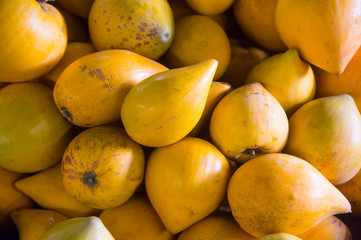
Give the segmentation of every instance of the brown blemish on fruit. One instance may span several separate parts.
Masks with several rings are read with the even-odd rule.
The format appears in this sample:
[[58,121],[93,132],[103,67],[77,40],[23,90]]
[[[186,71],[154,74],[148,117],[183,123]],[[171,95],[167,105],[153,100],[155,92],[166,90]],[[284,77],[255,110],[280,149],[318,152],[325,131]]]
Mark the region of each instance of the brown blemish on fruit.
[[64,161],[68,164],[72,165],[73,167],[73,164],[69,155],[66,155]]
[[103,73],[101,69],[97,68],[93,69],[95,70],[89,69],[89,70],[88,74],[92,77],[96,77],[101,80],[104,81],[106,80],[106,78]]
[[62,116],[66,118],[71,122],[73,122],[73,118],[71,113],[68,111],[66,107],[62,106],[63,107],[60,107],[61,112],[62,110]]
[[142,37],[138,36],[137,35],[136,40],[142,40]]
[[106,32],[110,32],[110,29],[109,28],[105,29],[108,31]]
[[81,70],[81,72],[83,72],[87,69],[87,65],[84,65]]

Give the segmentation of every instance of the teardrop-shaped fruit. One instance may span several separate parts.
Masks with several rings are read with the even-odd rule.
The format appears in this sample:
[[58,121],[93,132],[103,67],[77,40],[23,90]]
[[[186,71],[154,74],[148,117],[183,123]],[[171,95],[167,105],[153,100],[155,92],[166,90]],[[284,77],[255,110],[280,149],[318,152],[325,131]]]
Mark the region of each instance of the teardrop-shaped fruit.
[[188,134],[195,126],[199,120],[204,110],[209,91],[217,66],[218,61],[211,59],[197,64],[181,68],[171,70],[151,76],[133,87],[127,95],[121,108],[121,118],[126,131],[130,137],[139,143],[146,146],[155,147],[165,146],[177,142]]
[[276,27],[282,40],[289,48],[294,47],[298,50],[302,58],[314,65],[333,74],[341,74],[360,46],[361,42],[361,2],[358,0],[305,0],[301,1],[287,0],[278,0],[275,19]]
[[282,41],[276,28],[275,21],[275,17],[276,7],[279,0],[236,0],[233,6],[233,12],[236,20],[238,24],[247,37],[248,37],[264,48],[273,51],[277,51],[277,52],[286,50],[287,48]]
[[335,214],[351,212],[351,207],[348,201],[319,171],[306,161],[297,157],[291,155],[279,153],[272,153],[260,156],[249,161],[238,168],[229,181],[227,194],[232,213],[236,220],[245,231],[257,237],[269,234],[283,232],[297,235],[309,229],[326,217]]
[[[350,231],[348,227],[341,220],[334,216],[330,216],[328,217],[327,217],[319,223],[310,229],[303,233],[298,235],[301,239],[306,240],[318,240],[322,239],[329,240],[352,240],[352,236]],[[352,210],[353,212],[353,207]]]
[[88,24],[91,38],[93,43],[98,50],[115,49],[125,49],[139,54],[152,59],[158,59],[163,55],[172,43],[174,36],[174,19],[171,9],[167,0],[125,0],[121,1],[107,0],[95,0],[90,11]]
[[288,116],[289,116],[301,106],[314,98],[316,87],[315,77],[311,66],[300,58],[296,49],[292,48],[283,53],[276,54],[260,63],[251,70],[247,77],[246,84],[254,82],[259,82],[274,96],[284,109]]
[[256,240],[302,240],[302,239],[294,235],[286,233],[273,233],[275,234],[271,234],[260,237],[255,239]]
[[201,117],[197,124],[188,135],[189,136],[197,136],[200,132],[209,122],[213,111],[219,101],[227,94],[231,91],[232,91],[231,85],[226,82],[212,82],[207,99],[202,116]]
[[238,224],[234,219],[230,213],[223,213],[219,212],[217,213],[213,213],[194,224],[185,230],[179,235],[178,240],[200,240],[198,239],[216,240],[224,239],[231,240],[254,240],[255,238],[244,231]]
[[113,49],[89,54],[75,61],[66,68],[58,78],[54,88],[54,99],[58,108],[65,118],[75,125],[86,127],[101,125],[119,120],[119,112],[124,99],[126,95],[134,85],[146,78],[156,73],[167,70],[166,67],[152,60],[135,53],[124,50],[117,50]]
[[93,216],[91,217],[83,217],[68,219],[59,223],[58,223],[53,226],[42,235],[38,240],[65,240],[69,239],[74,240],[114,240],[114,239],[110,232],[106,228],[102,222],[98,217]]
[[79,58],[94,52],[96,51],[95,47],[90,43],[86,42],[71,42],[73,43],[68,43],[64,54],[62,58],[58,64],[49,72],[44,76],[44,77],[51,87],[55,87],[54,86],[57,80],[63,71],[72,63]]
[[70,143],[64,153],[62,161],[62,165],[63,183],[66,190],[69,194],[85,205],[99,209],[105,209],[119,206],[128,200],[134,193],[136,189],[142,182],[144,175],[145,160],[143,150],[140,145],[133,141],[121,128],[109,126],[100,126],[85,130],[75,137]]
[[27,195],[35,201],[41,207],[45,209],[53,210],[69,218],[90,216],[99,214],[100,211],[89,207],[82,204],[66,192],[62,180],[61,168],[61,164],[59,163],[50,168],[44,170],[33,175],[19,180],[15,182],[16,188]]
[[12,171],[28,173],[40,171],[49,167],[60,161],[63,153],[72,136],[72,125],[62,117],[55,105],[52,95],[52,90],[44,85],[39,83],[13,83],[3,87],[0,92],[0,166]]
[[54,211],[45,209],[19,209],[11,212],[10,216],[15,223],[17,227],[19,234],[19,240],[37,240],[50,228],[55,224],[68,219],[61,214]]
[[166,63],[172,68],[178,68],[196,64],[209,59],[216,59],[218,62],[218,67],[214,77],[217,81],[225,72],[229,64],[231,54],[230,43],[228,38],[222,27],[209,17],[202,15],[189,15],[191,16],[186,16],[177,20],[175,24],[176,33],[172,44],[165,54]]
[[24,174],[16,173],[5,169],[0,167],[0,226],[0,232],[12,230],[15,226],[10,218],[9,213],[15,209],[24,208],[29,208],[34,207],[33,201],[27,196],[17,189],[15,188],[14,183],[17,180],[24,177]]
[[198,138],[186,137],[178,142],[169,146],[158,148],[153,151],[148,159],[145,177],[146,192],[154,208],[162,220],[166,228],[173,234],[178,233],[210,214],[220,205],[226,193],[226,188],[231,172],[229,164],[227,160],[219,150],[209,142]]
[[284,150],[284,152],[301,158],[309,162],[315,167],[333,184],[341,184],[349,180],[354,177],[361,167],[361,116],[353,99],[349,94],[340,95],[315,99],[305,104],[294,113],[289,120],[290,127],[289,138]]
[[104,210],[99,217],[105,226],[111,233],[115,239],[150,240],[171,240],[175,238],[171,233],[167,231],[161,220],[145,194],[139,194],[134,196],[125,203],[118,207]]
[[244,162],[261,154],[281,151],[286,143],[288,134],[288,120],[285,111],[277,100],[259,83],[251,83],[238,88],[226,95],[218,104],[213,112],[210,123],[210,133],[213,141],[227,157],[234,159],[237,162]]

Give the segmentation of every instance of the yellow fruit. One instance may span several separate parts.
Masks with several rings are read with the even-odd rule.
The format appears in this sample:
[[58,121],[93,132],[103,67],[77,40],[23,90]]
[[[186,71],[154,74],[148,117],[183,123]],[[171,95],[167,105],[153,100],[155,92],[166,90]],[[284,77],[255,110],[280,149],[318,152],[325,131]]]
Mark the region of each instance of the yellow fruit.
[[275,233],[273,234],[265,235],[265,236],[254,239],[256,240],[302,240],[302,239],[294,235],[286,233]]
[[226,156],[239,163],[242,163],[261,154],[281,151],[286,143],[288,134],[288,120],[285,112],[277,100],[259,83],[251,83],[238,88],[226,95],[217,105],[212,115],[210,123],[210,133],[213,141]]
[[214,15],[219,14],[224,12],[229,8],[231,7],[235,0],[185,0],[195,11],[203,15]]
[[177,20],[180,18],[188,15],[197,14],[188,4],[185,0],[168,0],[168,1],[173,13],[174,19]]
[[20,210],[15,210],[11,212],[11,218],[15,223],[17,227],[19,234],[19,240],[37,240],[50,228],[55,224],[60,222],[66,220],[67,218],[60,214],[56,212],[51,210],[41,209],[18,209]]
[[352,179],[342,184],[335,186],[337,187],[339,191],[341,191],[350,202],[352,207],[352,212],[351,214],[358,217],[361,217],[361,171],[359,171]]
[[305,232],[299,235],[298,235],[301,239],[308,240],[318,240],[322,239],[329,240],[352,240],[352,237],[350,231],[346,225],[340,220],[337,217],[333,216],[329,216],[313,227]]
[[60,163],[52,167],[35,174],[19,180],[15,182],[16,188],[30,197],[41,207],[45,209],[53,210],[69,218],[90,216],[94,215],[98,215],[100,211],[83,205],[74,198],[67,193],[64,187],[62,180],[61,166]]
[[57,9],[43,1],[27,0],[0,0],[0,36],[0,49],[1,53],[0,60],[0,82],[20,82],[35,79],[43,75],[54,67],[61,58],[65,50],[67,42],[67,31],[65,22],[62,16]]
[[94,0],[57,0],[56,2],[58,3],[64,8],[70,12],[78,16],[85,18],[85,19],[88,18],[89,13]]
[[252,69],[248,75],[246,80],[246,84],[254,82],[259,82],[274,96],[284,109],[288,116],[289,116],[301,106],[307,102],[313,99],[315,94],[316,84],[314,73],[310,65],[306,62],[299,58],[298,51],[294,48],[292,48],[283,53],[277,54],[261,62]]
[[12,230],[15,226],[10,218],[9,213],[15,209],[26,208],[30,208],[35,206],[32,200],[14,187],[14,182],[19,179],[24,177],[24,174],[17,173],[4,169],[0,167],[0,203],[1,201],[0,208],[0,232]]
[[231,240],[254,240],[255,238],[244,231],[238,224],[234,219],[231,214],[225,213],[213,213],[194,224],[185,230],[179,235],[178,240],[201,240],[199,239],[216,240],[224,239]]
[[231,91],[232,91],[231,85],[225,82],[212,82],[210,89],[204,109],[203,113],[200,119],[197,124],[193,129],[188,135],[189,136],[197,136],[204,127],[209,123],[211,115],[218,102],[227,94]]
[[100,209],[105,209],[119,206],[128,200],[134,193],[136,189],[142,182],[144,175],[145,160],[143,151],[140,145],[136,143],[120,128],[108,126],[101,126],[84,130],[71,141],[64,153],[62,161],[62,165],[63,183],[66,191],[80,202],[90,207]]
[[28,173],[40,171],[51,166],[60,161],[63,153],[72,136],[72,125],[63,118],[57,109],[53,99],[51,89],[39,83],[13,83],[3,87],[0,92],[0,166],[12,171]]
[[40,240],[85,240],[114,240],[114,239],[110,232],[106,228],[100,219],[97,217],[91,216],[93,217],[83,217],[68,219],[56,224],[46,231],[39,239]]
[[44,76],[44,77],[51,87],[55,87],[54,86],[58,78],[65,69],[72,63],[79,58],[94,52],[96,51],[95,47],[90,43],[84,42],[71,42],[73,43],[68,43],[67,46],[66,50],[62,58],[58,64],[49,72]]
[[195,126],[203,113],[209,91],[217,66],[217,60],[210,59],[197,64],[181,68],[174,69],[157,74],[150,77],[141,82],[131,89],[125,99],[121,109],[121,118],[126,131],[131,138],[142,145],[153,147],[165,146],[177,142],[188,134]]
[[285,51],[287,48],[281,39],[275,25],[275,17],[276,7],[279,0],[236,0],[233,9],[234,15],[236,19],[238,24],[246,36],[264,48],[269,50],[278,52],[281,51]]
[[226,194],[226,185],[231,174],[231,170],[228,161],[218,149],[207,141],[197,138],[186,137],[178,142],[169,146],[158,148],[153,151],[148,159],[145,177],[146,192],[154,208],[162,220],[165,226],[171,233],[175,234],[180,232],[202,219],[218,208]]
[[347,213],[351,212],[351,208],[350,204],[344,196],[315,168],[307,162],[294,156],[280,153],[270,153],[253,159],[240,166],[230,179],[228,186],[227,194],[232,213],[239,225],[247,232],[254,236],[258,237],[269,234],[284,232],[297,235],[309,229],[328,216],[341,213]]
[[63,115],[72,123],[79,126],[88,127],[106,124],[120,119],[119,112],[124,99],[126,95],[134,85],[146,78],[156,73],[167,70],[164,66],[152,60],[135,53],[124,50],[107,50],[89,54],[75,61],[66,68],[59,77],[54,88],[54,99],[57,106]]
[[337,185],[346,182],[356,175],[361,167],[361,117],[356,105],[351,96],[346,94],[321,98],[313,100],[305,104],[294,113],[289,120],[290,128],[288,141],[283,152],[297,156],[309,162],[315,167],[332,183]]
[[231,52],[229,40],[226,34],[220,25],[218,24],[209,17],[200,15],[189,15],[191,16],[186,16],[176,21],[176,34],[173,43],[166,53],[165,56],[167,64],[172,68],[177,68],[191,65],[210,59],[216,59],[219,64],[214,78],[217,80],[223,75],[229,64]]
[[169,47],[174,37],[174,18],[170,6],[166,0],[147,0],[137,1],[125,0],[121,1],[107,0],[95,0],[90,11],[88,24],[91,38],[94,45],[98,50],[115,49],[126,49],[152,59],[159,59]]
[[118,207],[104,210],[99,217],[105,226],[111,233],[115,239],[150,240],[171,240],[176,238],[165,229],[164,225],[146,196],[147,195],[139,194],[133,197],[125,203]]
[[357,0],[350,0],[346,1],[340,0],[306,0],[302,1],[286,0],[278,0],[275,18],[276,27],[282,40],[289,48],[294,47],[299,51],[301,57],[311,64],[316,66],[333,74],[341,74],[360,46],[361,42],[361,14],[359,9],[361,8],[361,2]]

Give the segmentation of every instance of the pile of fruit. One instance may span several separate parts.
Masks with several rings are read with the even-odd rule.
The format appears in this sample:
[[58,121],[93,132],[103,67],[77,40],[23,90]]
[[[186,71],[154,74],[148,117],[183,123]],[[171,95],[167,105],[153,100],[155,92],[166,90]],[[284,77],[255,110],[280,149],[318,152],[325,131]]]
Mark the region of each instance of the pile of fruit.
[[240,0],[80,0],[0,0],[0,239],[43,240],[75,239],[164,240],[252,240],[280,239],[289,240],[350,240],[352,233],[339,216],[346,215],[361,217],[361,48],[361,0],[276,0],[264,1]]

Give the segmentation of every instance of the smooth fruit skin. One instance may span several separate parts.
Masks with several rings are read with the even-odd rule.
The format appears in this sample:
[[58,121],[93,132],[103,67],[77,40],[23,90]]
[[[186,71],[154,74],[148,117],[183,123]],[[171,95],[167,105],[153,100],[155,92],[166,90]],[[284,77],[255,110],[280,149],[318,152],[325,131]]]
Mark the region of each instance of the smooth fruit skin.
[[152,60],[130,51],[113,49],[92,53],[78,59],[68,66],[62,73],[57,80],[54,89],[54,100],[60,112],[73,124],[84,127],[89,127],[107,124],[116,121],[120,119],[119,113],[124,99],[127,94],[137,83],[154,74],[167,70],[168,68]]
[[226,194],[226,188],[231,172],[228,161],[220,151],[210,143],[204,140],[198,138],[186,137],[178,142],[168,146],[155,149],[151,154],[147,162],[145,177],[145,181],[146,191],[151,203],[167,229],[174,234],[178,233],[189,227],[213,212],[220,205]]
[[279,0],[236,0],[233,6],[233,12],[237,22],[240,27],[245,34],[245,35],[264,48],[271,51],[278,52],[287,50],[286,46],[281,39],[275,25],[275,17],[276,7]]
[[296,49],[292,48],[285,52],[271,56],[271,57],[261,62],[252,69],[249,73],[246,80],[246,84],[254,82],[259,82],[274,96],[284,109],[287,115],[289,116],[305,103],[313,99],[316,91],[316,80],[311,66],[300,58]]
[[143,151],[140,145],[133,141],[121,128],[109,126],[101,126],[84,130],[71,141],[64,153],[62,161],[62,177],[65,190],[72,196],[84,205],[94,208],[101,209],[105,209],[119,206],[131,198],[137,188],[143,180],[145,168],[145,159]]
[[224,239],[231,240],[254,240],[255,238],[244,231],[238,224],[234,219],[231,214],[227,213],[217,212],[219,213],[213,213],[194,224],[185,230],[179,235],[178,240],[197,240],[201,239],[214,240]]
[[12,220],[14,221],[17,227],[19,234],[19,240],[37,240],[50,228],[55,224],[68,219],[61,214],[54,211],[45,209],[26,209],[22,208],[24,209],[20,209],[12,211],[10,215]]
[[43,75],[54,67],[61,58],[65,50],[67,42],[67,32],[66,25],[63,18],[56,8],[46,3],[39,3],[34,0],[2,0],[0,3],[0,35],[2,36],[0,40],[0,49],[1,53],[0,62],[0,82],[20,82],[34,79]]
[[102,222],[98,217],[93,216],[89,217],[83,217],[68,219],[56,224],[46,231],[38,240],[65,240],[69,239],[74,240],[114,240],[114,238],[111,234],[106,228]]
[[30,208],[34,207],[34,202],[27,196],[17,189],[15,188],[14,183],[21,178],[25,177],[24,174],[16,173],[5,169],[0,167],[0,203],[1,201],[0,208],[0,232],[5,232],[11,230],[15,228],[14,224],[9,215],[11,211],[21,208]]
[[297,235],[309,229],[328,216],[341,213],[347,213],[351,212],[351,206],[347,199],[315,168],[310,164],[304,160],[291,155],[279,153],[273,153],[260,156],[250,160],[238,168],[231,178],[228,184],[227,194],[229,203],[234,217],[243,229],[250,234],[257,237],[274,233],[288,233]]
[[145,194],[136,194],[125,203],[118,207],[104,210],[102,212],[99,216],[105,226],[111,233],[115,239],[150,240],[172,240],[176,237],[169,232],[168,232]]
[[159,147],[168,145],[177,142],[187,135],[195,126],[199,120],[204,110],[209,91],[217,66],[218,61],[211,59],[186,67],[174,69],[157,74],[150,77],[141,82],[131,89],[127,95],[121,108],[121,118],[127,133],[133,140],[143,145],[153,147]]
[[289,48],[294,47],[299,51],[301,57],[308,62],[332,74],[341,74],[349,62],[360,46],[361,42],[361,11],[360,13],[361,3],[359,0],[351,0],[347,1],[339,0],[278,0],[275,19],[276,27],[282,40]]
[[227,157],[232,159],[238,163],[242,163],[261,154],[281,151],[286,143],[288,135],[288,120],[285,111],[276,99],[259,83],[250,83],[234,90],[226,95],[217,105],[212,115],[210,123],[210,133],[212,140]]
[[63,153],[72,136],[72,125],[61,116],[54,103],[51,89],[40,83],[13,83],[3,87],[0,91],[0,130],[0,166],[9,170],[17,172],[30,173],[40,171],[51,166],[60,161]]
[[174,36],[174,18],[169,3],[165,0],[124,0],[120,1],[108,0],[95,0],[90,11],[88,23],[90,35],[93,43],[98,50],[115,49],[125,49],[131,51],[152,59],[157,59],[161,57],[169,47],[173,40]]
[[197,12],[203,15],[215,15],[220,14],[224,12],[229,8],[231,7],[234,2],[234,0],[185,0],[191,8],[195,10]]
[[99,210],[86,206],[77,201],[76,199],[66,192],[62,181],[61,164],[59,163],[49,168],[39,172],[33,175],[26,177],[15,182],[15,187],[35,201],[40,207],[58,212],[68,218],[81,217],[97,215],[101,212]]
[[361,167],[361,116],[352,97],[346,94],[335,96],[320,98],[311,101],[305,104],[294,113],[289,120],[290,129],[288,142],[284,149],[284,152],[304,159],[310,163],[315,167],[332,183],[336,185],[346,182],[356,175]]
[[95,0],[57,0],[56,2],[60,4],[63,8],[76,15],[86,19],[88,18],[91,7],[94,1]]
[[273,233],[275,234],[271,234],[260,237],[255,239],[256,240],[302,240],[302,239],[294,235],[286,233]]
[[229,64],[231,53],[229,40],[226,34],[220,25],[210,18],[211,17],[200,15],[191,15],[180,18],[176,21],[175,26],[176,32],[174,40],[165,55],[166,63],[172,68],[177,68],[191,65],[210,59],[216,59],[219,64],[214,78],[217,80],[223,75]]
[[[322,239],[337,240],[352,240],[352,236],[350,231],[348,227],[341,220],[334,216],[330,216],[328,217],[327,217],[319,223],[310,229],[303,233],[298,235],[301,239],[308,240],[318,240]],[[353,212],[353,207],[352,210]]]

